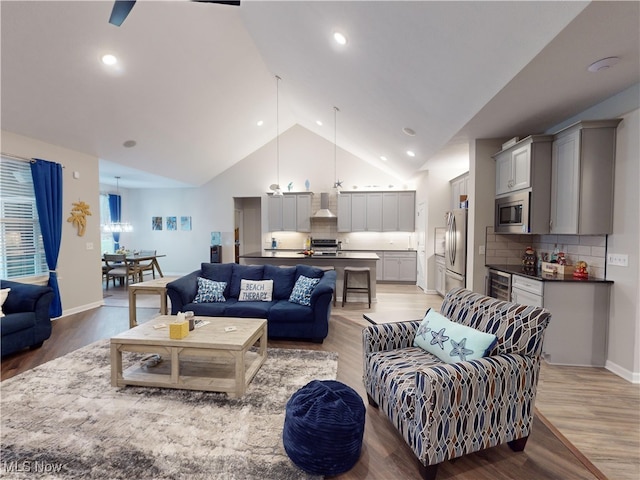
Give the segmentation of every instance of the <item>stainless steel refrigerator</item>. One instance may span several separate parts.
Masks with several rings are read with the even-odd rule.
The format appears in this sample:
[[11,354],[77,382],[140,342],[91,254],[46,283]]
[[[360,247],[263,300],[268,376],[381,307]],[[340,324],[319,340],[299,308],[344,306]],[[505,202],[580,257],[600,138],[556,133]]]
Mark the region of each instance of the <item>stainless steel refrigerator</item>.
[[466,255],[467,233],[467,209],[456,209],[446,213],[445,255],[445,263],[446,267],[445,280],[445,290],[446,292],[455,287],[466,287]]

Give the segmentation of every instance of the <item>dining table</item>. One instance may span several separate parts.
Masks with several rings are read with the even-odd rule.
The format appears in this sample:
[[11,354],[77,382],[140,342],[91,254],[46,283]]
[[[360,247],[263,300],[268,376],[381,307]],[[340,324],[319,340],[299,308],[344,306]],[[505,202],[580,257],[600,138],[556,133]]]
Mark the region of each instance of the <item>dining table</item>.
[[[142,262],[151,261],[155,269],[158,273],[160,277],[164,277],[158,261],[158,259],[167,256],[164,254],[157,254],[151,255],[131,253],[127,253],[125,258],[127,263],[133,266],[137,271],[141,261]],[[143,280],[143,273],[141,270],[139,273],[139,281],[142,282]],[[103,261],[104,263],[104,256]]]

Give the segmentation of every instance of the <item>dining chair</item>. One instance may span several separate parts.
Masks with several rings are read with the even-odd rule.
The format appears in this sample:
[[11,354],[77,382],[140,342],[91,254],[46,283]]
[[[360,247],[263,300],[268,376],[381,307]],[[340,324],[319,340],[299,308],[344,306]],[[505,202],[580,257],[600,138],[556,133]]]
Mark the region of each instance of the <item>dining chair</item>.
[[[139,275],[142,282],[143,276],[145,272],[151,272],[153,276],[153,279],[155,279],[155,264],[153,260],[149,260],[147,261],[143,261],[138,263]],[[156,256],[156,250],[142,250],[138,253],[140,257],[152,256]]]
[[130,276],[133,282],[135,282],[135,278],[139,271],[135,266],[127,262],[125,254],[105,254],[104,257],[105,266],[107,267],[106,276],[107,280],[106,284],[106,288],[109,289],[109,279],[113,279],[113,285],[116,286],[115,279],[117,278],[124,279],[125,286],[128,286]]

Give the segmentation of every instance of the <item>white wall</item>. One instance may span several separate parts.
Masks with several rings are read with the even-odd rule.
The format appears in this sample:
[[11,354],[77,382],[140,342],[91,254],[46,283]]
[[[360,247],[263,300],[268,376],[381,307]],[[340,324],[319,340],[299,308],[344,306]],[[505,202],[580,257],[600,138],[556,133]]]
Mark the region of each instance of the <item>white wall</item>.
[[[64,165],[63,174],[63,206],[64,212],[61,245],[57,268],[63,311],[63,315],[79,311],[102,304],[100,235],[99,226],[98,158],[87,155],[33,139],[8,132],[1,131],[2,153],[28,158],[39,158]],[[77,229],[70,223],[66,222],[72,208],[72,202],[83,201],[89,205],[92,215],[87,218],[86,234],[82,237],[77,235]],[[73,179],[73,172],[78,172],[79,178]],[[93,249],[87,249],[92,243]]]
[[639,138],[640,126],[640,110],[636,110],[623,117],[623,121],[619,125],[617,131],[614,210],[614,233],[608,237],[608,253],[623,253],[629,256],[629,267],[623,267],[606,265],[607,279],[614,281],[611,297],[608,351],[606,367],[624,377],[635,382],[640,382],[640,311],[639,304],[640,268],[638,255],[640,248],[640,220],[638,215],[640,204],[639,186],[640,182],[640,142]]
[[504,139],[479,139],[470,143],[470,172],[468,185],[470,201],[469,206],[469,211],[467,247],[467,288],[479,293],[485,293],[485,255],[480,253],[480,247],[485,245],[486,227],[494,224],[495,186],[495,161],[491,156],[501,149]]

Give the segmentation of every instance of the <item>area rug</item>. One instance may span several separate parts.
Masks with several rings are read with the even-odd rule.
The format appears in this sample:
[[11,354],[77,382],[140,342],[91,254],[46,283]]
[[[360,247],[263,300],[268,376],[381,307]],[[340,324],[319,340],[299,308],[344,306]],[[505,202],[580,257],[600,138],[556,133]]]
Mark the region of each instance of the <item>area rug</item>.
[[[1,458],[3,478],[120,479],[273,479],[286,480],[319,478],[307,474],[296,467],[287,456],[282,443],[282,432],[286,403],[292,394],[313,379],[336,379],[338,353],[301,350],[269,349],[267,359],[249,386],[246,395],[239,399],[230,399],[224,394],[206,392],[138,387],[112,387],[110,381],[109,342],[102,340],[7,380],[1,383]],[[139,360],[139,355],[124,354],[125,367]]]

